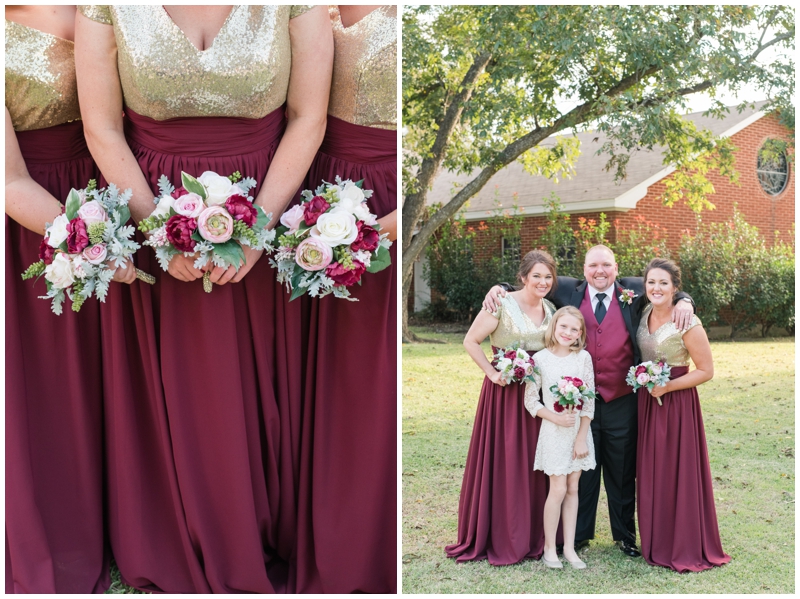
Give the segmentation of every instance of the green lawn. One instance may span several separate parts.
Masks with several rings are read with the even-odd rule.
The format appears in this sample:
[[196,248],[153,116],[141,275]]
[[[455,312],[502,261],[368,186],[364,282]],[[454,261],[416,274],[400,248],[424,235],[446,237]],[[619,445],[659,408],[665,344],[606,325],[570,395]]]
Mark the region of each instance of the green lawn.
[[409,344],[403,346],[403,593],[794,593],[795,466],[794,453],[794,340],[789,338],[712,343],[716,377],[700,388],[722,544],[732,559],[730,564],[701,573],[679,574],[665,568],[648,566],[643,559],[628,559],[612,544],[604,492],[598,512],[597,539],[581,554],[589,569],[553,571],[532,560],[505,567],[492,567],[486,562],[458,564],[446,557],[442,547],[456,540],[458,498],[473,421],[483,375],[463,350],[460,334],[433,333],[428,329],[415,329],[420,336],[442,340],[445,344]]

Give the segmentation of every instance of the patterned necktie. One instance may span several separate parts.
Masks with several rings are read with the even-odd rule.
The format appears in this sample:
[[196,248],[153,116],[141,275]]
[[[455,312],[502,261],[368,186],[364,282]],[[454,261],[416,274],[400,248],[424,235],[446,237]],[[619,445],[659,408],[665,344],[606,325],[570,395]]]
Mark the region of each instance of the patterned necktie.
[[598,324],[601,324],[605,316],[607,311],[604,302],[606,295],[605,293],[597,293],[596,297],[598,301],[597,305],[595,309],[595,316]]

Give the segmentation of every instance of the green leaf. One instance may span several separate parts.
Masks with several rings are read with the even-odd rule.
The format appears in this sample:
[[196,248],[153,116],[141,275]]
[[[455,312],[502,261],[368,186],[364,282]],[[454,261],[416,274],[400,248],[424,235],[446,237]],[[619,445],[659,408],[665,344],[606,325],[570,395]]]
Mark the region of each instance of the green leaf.
[[259,231],[266,227],[270,220],[263,208],[257,205],[256,204],[257,212],[257,218],[256,222],[254,226],[254,230]]
[[363,179],[360,180],[355,182],[354,181],[354,186],[355,184],[358,188],[362,188],[363,186]]
[[380,246],[375,256],[371,257],[370,265],[367,269],[367,272],[374,273],[381,271],[391,265],[391,258],[389,250],[382,246]]
[[300,279],[306,271],[299,266],[295,266],[295,269],[291,278],[291,285],[294,290],[299,288]]
[[199,195],[203,200],[207,200],[207,193],[205,187],[194,177],[182,171],[181,174],[182,184],[185,189],[190,192]]
[[198,242],[202,242],[206,240],[200,235],[199,231],[195,229],[190,238]]
[[290,297],[290,301],[292,301],[300,297],[306,293],[307,289],[307,288],[294,287],[292,291],[292,293]]
[[233,266],[238,270],[241,265],[245,263],[245,258],[243,250],[241,246],[237,241],[230,240],[220,244],[215,244],[214,249],[214,254],[215,254]]
[[73,187],[70,191],[65,204],[65,214],[70,221],[77,217],[77,213],[81,205],[81,200],[79,194]]
[[123,225],[131,218],[130,211],[127,205],[125,206],[120,206],[117,208],[120,218],[120,225]]

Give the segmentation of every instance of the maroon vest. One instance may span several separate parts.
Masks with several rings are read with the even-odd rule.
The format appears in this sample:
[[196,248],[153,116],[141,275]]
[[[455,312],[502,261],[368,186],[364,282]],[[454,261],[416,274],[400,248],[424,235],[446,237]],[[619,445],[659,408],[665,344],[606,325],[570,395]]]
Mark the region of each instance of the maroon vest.
[[633,346],[615,292],[616,288],[612,286],[607,293],[611,293],[611,303],[602,324],[598,324],[592,308],[588,284],[584,298],[579,308],[585,319],[587,330],[587,350],[592,358],[595,377],[595,389],[606,403],[625,395],[632,393],[632,389],[625,382],[626,375],[634,360]]

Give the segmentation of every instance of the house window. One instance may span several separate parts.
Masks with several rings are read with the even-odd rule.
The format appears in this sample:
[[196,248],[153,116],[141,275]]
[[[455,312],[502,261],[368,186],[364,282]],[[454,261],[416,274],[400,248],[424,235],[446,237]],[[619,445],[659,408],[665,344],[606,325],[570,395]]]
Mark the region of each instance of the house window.
[[789,167],[783,144],[776,140],[767,140],[759,151],[757,159],[757,176],[761,186],[767,194],[774,196],[779,194],[786,188],[789,177]]
[[521,259],[521,242],[519,237],[512,237],[510,238],[502,237],[502,256],[504,265],[509,264],[513,266],[518,265]]

